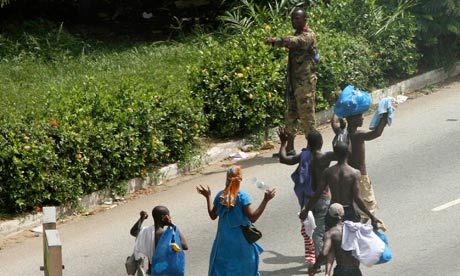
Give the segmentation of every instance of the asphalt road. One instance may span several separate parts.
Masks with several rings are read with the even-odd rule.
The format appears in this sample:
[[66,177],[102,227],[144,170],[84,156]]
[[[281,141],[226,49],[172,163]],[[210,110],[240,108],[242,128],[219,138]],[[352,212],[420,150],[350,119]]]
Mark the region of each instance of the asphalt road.
[[[460,183],[460,145],[460,78],[456,80],[428,95],[409,100],[397,108],[391,126],[386,128],[381,138],[366,143],[368,173],[372,180],[380,207],[377,216],[385,222],[393,258],[389,263],[368,268],[362,266],[364,275],[431,275],[460,276],[460,233],[459,229],[460,217]],[[214,195],[224,184],[226,167],[235,162],[225,161],[205,168],[199,173],[174,180],[159,188],[157,192],[124,203],[115,208],[86,217],[76,217],[69,221],[58,225],[63,248],[64,275],[125,276],[124,260],[131,253],[134,240],[129,234],[129,229],[137,219],[140,210],[150,211],[154,205],[165,205],[169,207],[175,222],[187,238],[190,249],[186,254],[187,261],[186,274],[193,276],[207,276],[209,255],[218,222],[208,219],[205,199],[195,191],[195,186],[201,184],[210,186]],[[258,177],[271,187],[276,187],[277,195],[269,204],[265,212],[256,224],[265,236],[259,241],[266,251],[261,255],[260,275],[306,275],[303,257],[303,242],[297,217],[298,208],[290,176],[295,167],[279,164],[270,151],[262,153],[254,158],[237,162],[242,166],[244,179],[241,187],[250,193],[256,207],[264,194],[251,183],[252,177]],[[0,249],[0,275],[44,275],[39,269],[43,262],[42,241],[41,236],[10,241]],[[326,127],[322,131],[325,144],[323,150],[331,150],[332,131]],[[299,149],[304,143],[303,137],[298,136],[296,145]],[[370,116],[365,119],[364,128],[369,126]]]

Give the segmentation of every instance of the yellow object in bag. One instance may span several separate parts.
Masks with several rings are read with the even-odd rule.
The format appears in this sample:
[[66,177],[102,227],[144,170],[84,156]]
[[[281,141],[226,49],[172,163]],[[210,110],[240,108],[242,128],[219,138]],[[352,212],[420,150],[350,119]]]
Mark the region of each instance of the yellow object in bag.
[[171,243],[170,246],[174,251],[179,252],[181,251],[181,249],[178,244],[174,243]]

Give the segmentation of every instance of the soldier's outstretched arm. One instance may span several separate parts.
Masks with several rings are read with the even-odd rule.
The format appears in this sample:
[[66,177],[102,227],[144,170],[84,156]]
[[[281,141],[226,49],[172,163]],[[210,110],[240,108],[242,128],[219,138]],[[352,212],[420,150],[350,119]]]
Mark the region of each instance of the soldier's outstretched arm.
[[295,36],[286,36],[284,37],[276,37],[268,38],[265,40],[266,44],[267,44],[278,47],[285,47],[291,49],[296,49],[309,46],[310,45],[314,42],[314,38]]

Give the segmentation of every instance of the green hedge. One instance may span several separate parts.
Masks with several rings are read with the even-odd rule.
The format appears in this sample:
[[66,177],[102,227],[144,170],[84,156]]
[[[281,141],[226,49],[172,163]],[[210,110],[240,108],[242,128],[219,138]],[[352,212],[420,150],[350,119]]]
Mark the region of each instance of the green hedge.
[[[406,77],[415,73],[420,56],[416,48],[416,37],[417,27],[415,17],[405,10],[397,6],[387,7],[378,5],[376,0],[355,1],[351,0],[334,1],[327,6],[321,5],[315,6],[311,11],[311,21],[319,35],[327,34],[327,38],[322,41],[320,49],[331,44],[346,45],[364,44],[356,47],[365,47],[372,51],[373,56],[365,57],[367,63],[378,71],[371,74],[366,82],[358,84],[366,88],[373,88],[383,85],[382,80],[387,79],[396,79]],[[356,51],[355,55],[346,57],[350,59],[363,59],[361,51]],[[341,41],[333,36],[344,36]]]
[[32,209],[47,204],[70,204],[83,195],[102,189],[109,189],[119,193],[124,193],[126,189],[126,180],[136,176],[145,176],[149,172],[159,169],[161,165],[189,159],[193,156],[196,146],[196,139],[205,128],[200,103],[183,93],[175,94],[156,91],[136,80],[125,80],[119,87],[89,78],[85,82],[69,91],[56,91],[50,94],[47,114],[25,116],[14,121],[3,121],[0,126],[0,182],[2,183],[0,208],[3,212],[14,213]]
[[188,72],[190,76],[191,91],[196,100],[204,100],[204,109],[209,125],[209,132],[220,137],[234,137],[254,133],[279,125],[282,118],[283,104],[282,97],[284,93],[284,69],[282,65],[286,63],[280,53],[281,49],[272,49],[264,44],[264,36],[266,32],[262,30],[249,31],[235,36],[230,39],[218,39],[214,37],[208,37],[201,53],[201,63],[197,66],[191,66]]

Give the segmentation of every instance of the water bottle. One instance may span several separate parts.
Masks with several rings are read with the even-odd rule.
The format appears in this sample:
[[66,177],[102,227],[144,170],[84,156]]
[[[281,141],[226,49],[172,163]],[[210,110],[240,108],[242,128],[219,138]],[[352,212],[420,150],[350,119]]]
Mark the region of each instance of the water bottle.
[[268,188],[269,190],[269,186],[265,184],[263,180],[259,179],[256,177],[254,178],[253,178],[252,182],[253,182],[255,186],[263,191],[267,190]]

